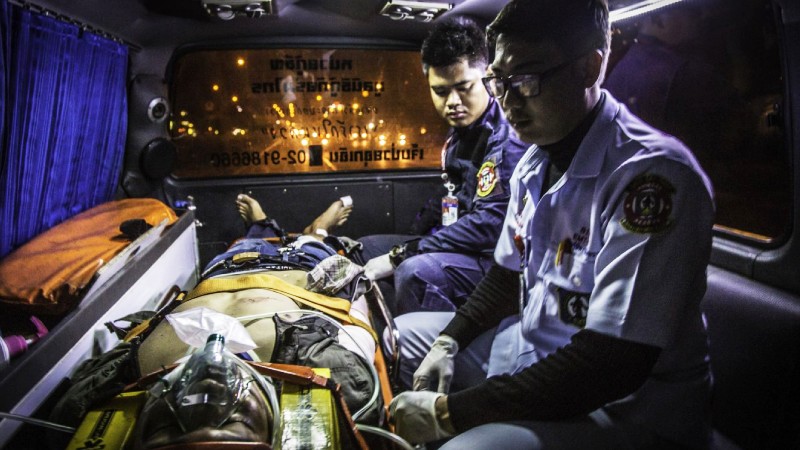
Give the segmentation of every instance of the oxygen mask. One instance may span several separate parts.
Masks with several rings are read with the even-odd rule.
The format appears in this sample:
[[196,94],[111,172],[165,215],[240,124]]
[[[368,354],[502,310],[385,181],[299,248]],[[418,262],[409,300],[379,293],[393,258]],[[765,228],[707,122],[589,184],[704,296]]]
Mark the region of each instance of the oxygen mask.
[[179,368],[154,386],[152,394],[163,398],[183,431],[187,432],[202,427],[219,427],[230,417],[254,380],[242,363],[233,355],[224,350],[224,339],[221,335],[213,334],[209,338],[203,351],[195,353],[184,366]]
[[264,382],[258,373],[225,348],[225,338],[219,334],[211,334],[202,350],[195,353],[185,362],[154,384],[150,390],[150,398],[145,406],[141,439],[147,443],[142,448],[154,448],[168,444],[215,441],[233,441],[270,442],[272,409]]

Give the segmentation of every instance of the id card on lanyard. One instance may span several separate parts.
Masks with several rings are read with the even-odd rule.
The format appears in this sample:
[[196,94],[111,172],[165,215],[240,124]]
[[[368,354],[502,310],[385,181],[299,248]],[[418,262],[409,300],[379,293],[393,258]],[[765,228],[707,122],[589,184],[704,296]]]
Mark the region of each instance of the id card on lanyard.
[[528,201],[530,195],[526,192],[523,197],[518,203],[515,215],[517,231],[514,237],[514,244],[520,256],[519,287],[519,314],[521,318],[526,304],[526,292],[527,288],[525,274],[525,269],[527,264],[526,239],[521,233],[524,225],[524,216],[523,212]]
[[444,182],[444,185],[447,190],[447,194],[441,198],[441,204],[442,211],[441,216],[441,224],[444,226],[450,226],[458,220],[458,198],[454,195],[455,185],[450,181],[446,171],[447,149],[452,139],[452,135],[448,137],[448,138],[442,148],[441,153],[442,178]]

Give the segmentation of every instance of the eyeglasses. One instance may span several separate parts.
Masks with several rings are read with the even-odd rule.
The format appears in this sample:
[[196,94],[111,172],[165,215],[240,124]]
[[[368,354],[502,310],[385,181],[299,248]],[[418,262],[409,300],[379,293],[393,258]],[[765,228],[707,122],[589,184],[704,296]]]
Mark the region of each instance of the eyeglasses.
[[524,98],[531,98],[540,95],[541,82],[545,77],[549,76],[571,64],[575,60],[569,60],[565,62],[540,73],[522,74],[516,74],[504,76],[491,76],[482,78],[482,82],[491,96],[497,98],[502,98],[509,90],[513,91],[516,96]]

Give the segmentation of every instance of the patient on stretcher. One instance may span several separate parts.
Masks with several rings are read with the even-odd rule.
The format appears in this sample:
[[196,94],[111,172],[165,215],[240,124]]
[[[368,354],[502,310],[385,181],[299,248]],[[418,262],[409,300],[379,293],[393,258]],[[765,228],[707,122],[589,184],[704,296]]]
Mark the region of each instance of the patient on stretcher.
[[[363,275],[363,268],[353,263],[324,242],[325,234],[346,221],[353,206],[339,199],[306,228],[307,233],[290,242],[276,244],[265,239],[285,236],[277,224],[269,219],[256,201],[245,195],[240,195],[235,204],[248,227],[248,236],[235,242],[227,251],[213,259],[203,271],[200,283],[179,301],[173,301],[157,314],[152,326],[143,331],[129,333],[124,341],[136,343],[131,348],[137,378],[187,360],[200,345],[187,343],[187,333],[199,333],[201,341],[216,333],[224,337],[228,330],[221,319],[215,323],[216,314],[239,322],[253,343],[250,350],[235,353],[240,360],[329,368],[332,381],[340,385],[344,402],[355,421],[378,426],[384,422],[379,376],[375,366],[377,335],[372,327],[367,297],[381,295]],[[239,427],[228,424],[240,413],[232,409],[218,426],[219,430],[186,434],[175,428],[153,440],[144,435],[137,438],[142,449],[194,441],[254,441],[253,426],[244,426],[240,437],[234,430]],[[76,382],[66,395],[79,398],[60,402],[54,413],[56,422],[75,412],[75,405],[86,406],[86,394],[81,392],[81,379]],[[237,388],[247,401],[240,403],[238,407],[264,409],[264,388],[248,384]],[[252,373],[237,363],[238,378],[253,378]],[[165,403],[150,411],[168,416],[170,403]],[[139,429],[138,433],[149,433],[156,428],[150,419],[147,427]],[[209,389],[221,384],[206,382]],[[136,380],[125,379],[122,384],[128,384]],[[97,390],[94,381],[89,389]],[[202,398],[190,395],[192,401]]]

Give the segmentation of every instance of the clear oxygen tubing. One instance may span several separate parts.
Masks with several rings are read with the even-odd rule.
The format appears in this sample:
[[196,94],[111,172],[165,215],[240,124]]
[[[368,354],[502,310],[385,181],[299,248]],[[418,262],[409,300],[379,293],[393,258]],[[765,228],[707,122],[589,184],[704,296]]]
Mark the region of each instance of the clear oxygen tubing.
[[356,424],[356,428],[361,432],[365,432],[374,434],[385,438],[389,440],[398,445],[404,449],[409,450],[418,450],[418,447],[414,447],[409,443],[398,435],[395,434],[377,427],[361,424]]
[[260,374],[259,375],[256,380],[267,395],[273,414],[273,438],[271,444],[273,448],[277,448],[278,441],[280,438],[278,431],[280,427],[281,414],[280,407],[278,400],[278,395],[271,378]]
[[0,418],[19,421],[25,423],[52,429],[57,431],[74,434],[76,432],[76,428],[63,425],[52,422],[16,414],[0,412]]

